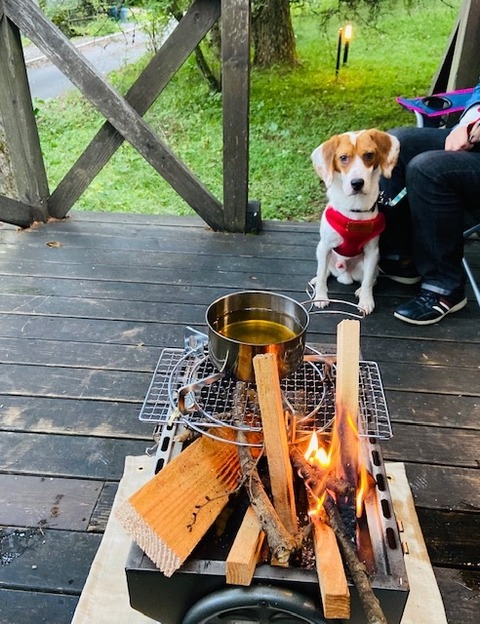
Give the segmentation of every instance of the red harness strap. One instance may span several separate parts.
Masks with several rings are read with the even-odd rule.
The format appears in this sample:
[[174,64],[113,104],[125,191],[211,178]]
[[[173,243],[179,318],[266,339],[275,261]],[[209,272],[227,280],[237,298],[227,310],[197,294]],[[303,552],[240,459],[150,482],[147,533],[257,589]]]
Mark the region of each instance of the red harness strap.
[[350,219],[329,205],[326,209],[325,214],[327,221],[333,228],[338,233],[342,236],[343,242],[339,246],[335,248],[335,252],[345,257],[353,257],[361,253],[365,244],[369,241],[382,233],[385,227],[385,219],[383,213],[378,213],[376,217],[366,220],[354,220]]

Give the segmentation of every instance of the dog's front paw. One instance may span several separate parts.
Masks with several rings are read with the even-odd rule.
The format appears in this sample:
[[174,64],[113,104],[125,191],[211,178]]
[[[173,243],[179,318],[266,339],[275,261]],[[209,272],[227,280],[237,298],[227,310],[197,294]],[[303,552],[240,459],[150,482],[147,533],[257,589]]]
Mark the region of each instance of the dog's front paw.
[[315,277],[310,280],[309,285],[312,289],[314,291],[313,302],[315,306],[322,309],[328,306],[330,302],[328,298],[328,295],[326,287],[319,283],[318,277]]
[[320,296],[316,295],[314,302],[315,306],[321,309],[323,309],[329,306],[330,302],[327,296],[327,295]]
[[356,297],[359,299],[358,304],[361,309],[365,311],[365,314],[371,314],[375,307],[374,297],[370,294],[366,294],[362,293],[362,288],[360,287],[355,293]]
[[322,309],[329,306],[330,302],[328,296],[327,290],[317,288],[315,291],[314,305],[319,308]]

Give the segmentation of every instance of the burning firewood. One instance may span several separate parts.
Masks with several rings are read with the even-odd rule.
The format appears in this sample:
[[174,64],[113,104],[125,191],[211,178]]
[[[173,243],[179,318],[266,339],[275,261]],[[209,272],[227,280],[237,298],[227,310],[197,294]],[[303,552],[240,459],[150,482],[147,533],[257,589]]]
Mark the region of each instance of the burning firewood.
[[324,617],[330,619],[350,619],[350,596],[343,563],[335,534],[323,514],[317,513],[312,516],[316,568],[320,587]]
[[290,456],[293,466],[297,470],[299,475],[303,478],[308,489],[316,496],[320,496],[325,489],[332,491],[341,496],[350,496],[355,493],[352,485],[343,479],[337,477],[327,470],[321,470],[316,466],[309,463],[299,449],[295,446],[290,449]]
[[361,600],[367,620],[368,624],[388,624],[387,620],[384,614],[379,601],[373,591],[368,573],[365,566],[358,558],[354,547],[351,541],[347,536],[346,530],[337,508],[335,502],[331,496],[327,495],[323,505],[328,517],[330,526],[331,526],[336,536],[343,556]]
[[[342,520],[336,504],[332,496],[326,492],[322,504],[327,516],[328,522],[335,536],[347,567],[360,597],[369,624],[387,624],[378,600],[373,592],[366,567],[359,559],[349,535],[349,533]],[[315,529],[315,536],[317,568],[319,574],[325,618],[340,617],[332,614],[328,609],[338,610],[346,607],[343,598],[339,603],[334,600],[333,596],[343,591],[341,582],[333,585],[340,588],[336,590],[331,589],[333,580],[325,580],[331,574],[331,570],[324,571],[319,564],[321,563],[322,551],[325,547],[320,544],[324,543],[331,550],[332,546],[329,534],[322,525],[324,521],[324,512],[312,514],[312,519]],[[293,464],[303,478],[310,498],[317,498],[310,489],[310,486],[318,487],[318,482],[315,477],[316,470],[314,466],[310,466],[297,448],[292,448],[291,455]],[[349,485],[336,478],[322,478],[327,490],[338,491],[344,494],[349,491]],[[349,617],[345,615],[341,617]]]
[[[319,522],[318,516],[327,516],[329,524],[335,535],[344,560],[359,594],[369,624],[387,624],[379,602],[373,591],[366,567],[359,559],[354,545],[356,517],[362,504],[361,496],[357,498],[358,492],[368,481],[366,467],[360,463],[358,422],[359,400],[359,322],[347,320],[339,324],[337,335],[337,364],[335,421],[330,441],[330,449],[325,454],[325,468],[319,469],[310,465],[298,449],[293,448],[290,453],[293,464],[303,478],[310,497],[316,501],[311,517],[315,524]],[[312,454],[308,449],[307,454],[309,459]]]
[[264,444],[270,479],[270,485],[275,509],[287,530],[292,534],[297,531],[297,520],[293,481],[293,475],[289,455],[288,440],[277,363],[277,358],[274,353],[258,354],[253,359],[254,370],[261,416]]

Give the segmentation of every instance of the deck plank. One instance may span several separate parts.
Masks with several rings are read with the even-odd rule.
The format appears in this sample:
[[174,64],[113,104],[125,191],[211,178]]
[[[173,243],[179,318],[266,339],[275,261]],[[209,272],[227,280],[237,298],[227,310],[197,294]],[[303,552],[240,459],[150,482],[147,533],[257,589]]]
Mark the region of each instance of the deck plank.
[[13,589],[40,591],[54,591],[59,594],[72,595],[79,595],[84,584],[96,551],[100,543],[101,534],[84,532],[34,528],[26,530],[13,527],[1,527],[0,536],[4,550],[4,560],[0,572],[1,586]]
[[72,620],[78,600],[78,596],[52,593],[5,589],[0,587],[0,601],[2,608],[0,615],[0,623],[5,624],[21,623],[24,624],[36,624],[43,622],[50,624],[67,624]]
[[28,527],[37,526],[43,528],[68,529],[76,531],[86,531],[89,525],[91,516],[99,498],[103,486],[99,482],[74,479],[63,479],[16,475],[0,474],[0,525],[10,525],[18,527]]
[[[199,218],[73,212],[69,218],[22,230],[0,223],[0,488],[0,518],[5,536],[27,528],[33,534],[22,555],[0,569],[1,622],[17,622],[19,595],[29,614],[25,624],[38,621],[69,622],[111,510],[126,455],[141,455],[153,445],[153,423],[138,421],[139,412],[159,355],[164,347],[182,347],[185,329],[189,326],[205,332],[205,309],[215,298],[240,289],[268,289],[305,301],[307,282],[314,276],[318,223],[266,222],[260,235],[212,233]],[[393,318],[392,310],[416,290],[380,278],[375,288],[376,310],[361,323],[361,346],[364,359],[378,362],[392,422],[393,438],[381,444],[385,459],[404,462],[425,538],[451,624],[476,624],[480,603],[479,539],[480,489],[478,453],[480,422],[480,338],[479,311],[468,286],[469,306],[434,327],[412,327]],[[310,343],[334,344],[338,316],[312,315],[307,335]],[[46,526],[42,542],[37,535],[43,512],[67,486],[69,494],[62,498],[62,524]],[[331,295],[354,302],[353,287],[329,283]],[[480,268],[480,244],[468,245],[467,254],[475,272]],[[5,508],[12,482],[22,484]],[[34,490],[40,479],[45,487]]]
[[145,451],[145,442],[138,440],[103,438],[92,435],[88,436],[59,435],[47,433],[38,434],[34,433],[0,432],[0,472],[5,473],[40,475],[47,477],[63,477],[102,480],[119,480],[123,472],[124,458],[128,455],[142,455]]

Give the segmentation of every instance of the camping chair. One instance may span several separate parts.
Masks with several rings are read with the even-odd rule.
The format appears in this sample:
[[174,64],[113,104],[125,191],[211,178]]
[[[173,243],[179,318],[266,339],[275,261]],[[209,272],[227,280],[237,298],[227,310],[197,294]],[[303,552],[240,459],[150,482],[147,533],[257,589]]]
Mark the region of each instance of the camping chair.
[[[418,98],[408,99],[397,96],[397,102],[402,106],[415,114],[417,125],[419,127],[451,127],[456,123],[466,104],[474,88],[469,88],[446,93],[442,93]],[[464,255],[463,262],[464,269],[472,287],[477,302],[480,308],[480,289]],[[465,241],[473,238],[477,238],[480,234],[480,223],[464,231],[464,237]]]
[[401,97],[396,98],[397,102],[402,106],[415,114],[418,127],[451,127],[456,123],[468,100],[474,88],[469,88],[445,93],[440,93],[423,97],[408,99]]

